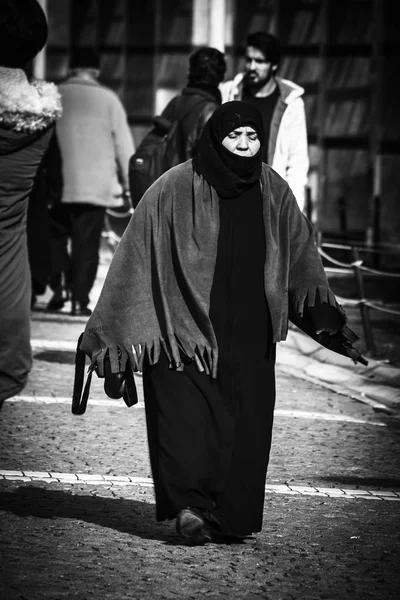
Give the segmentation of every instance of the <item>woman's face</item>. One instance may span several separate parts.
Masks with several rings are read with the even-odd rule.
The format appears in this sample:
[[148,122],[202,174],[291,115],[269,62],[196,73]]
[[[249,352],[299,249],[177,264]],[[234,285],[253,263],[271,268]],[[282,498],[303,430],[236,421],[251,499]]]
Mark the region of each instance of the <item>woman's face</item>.
[[250,157],[256,154],[260,148],[261,144],[256,131],[250,126],[241,126],[230,132],[222,141],[222,145],[230,151],[235,154],[246,157]]

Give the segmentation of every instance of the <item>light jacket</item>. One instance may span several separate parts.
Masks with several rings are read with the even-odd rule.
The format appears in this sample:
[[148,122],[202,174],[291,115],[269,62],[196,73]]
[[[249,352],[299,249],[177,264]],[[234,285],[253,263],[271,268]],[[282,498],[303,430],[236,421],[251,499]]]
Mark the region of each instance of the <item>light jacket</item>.
[[129,191],[128,166],[129,160],[134,151],[134,145],[125,110],[117,95],[111,90],[94,81],[90,81],[74,75],[58,86],[62,99],[63,115],[57,124],[56,130],[62,157],[64,185],[62,199],[62,203],[87,203],[100,206],[113,206],[116,187],[116,177],[124,190]]
[[[162,349],[166,352],[173,367],[182,371],[180,351],[199,360],[206,371],[216,377],[218,357],[217,341],[209,315],[210,296],[216,262],[219,228],[219,197],[203,176],[195,172],[190,160],[169,170],[151,186],[140,201],[116,250],[97,304],[87,323],[79,349],[91,358],[91,366],[100,376],[104,376],[104,359],[108,352],[113,373],[124,371],[128,362],[133,370],[142,370],[144,357],[152,364],[157,362]],[[301,212],[287,183],[270,167],[263,163],[261,180],[265,231],[267,250],[264,271],[265,293],[271,317],[273,343],[286,339],[289,318],[302,326],[308,309],[319,301],[335,308],[340,320],[340,345],[344,339],[353,339],[346,326],[346,315],[330,289],[315,243],[312,226]]]
[[[289,184],[302,211],[305,206],[305,189],[308,179],[309,160],[305,111],[303,99],[304,89],[291,81],[276,77],[275,79],[280,91],[280,95],[273,114],[270,129],[270,137],[268,143],[268,156],[272,158],[270,166],[282,176]],[[223,103],[232,100],[242,100],[244,73],[240,73],[232,80],[219,84]]]

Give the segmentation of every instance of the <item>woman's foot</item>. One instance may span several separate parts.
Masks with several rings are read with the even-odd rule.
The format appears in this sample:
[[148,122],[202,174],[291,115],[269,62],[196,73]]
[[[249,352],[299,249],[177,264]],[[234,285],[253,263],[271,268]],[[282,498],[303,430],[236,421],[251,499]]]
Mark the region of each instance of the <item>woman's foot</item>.
[[206,527],[209,530],[212,540],[218,543],[243,543],[243,540],[248,536],[232,532],[229,526],[220,515],[213,511],[205,509],[200,511]]
[[238,535],[230,533],[223,533],[211,531],[212,541],[217,543],[232,544],[242,544],[249,535]]
[[176,528],[179,534],[183,536],[187,541],[194,545],[201,545],[211,541],[211,534],[209,529],[206,525],[200,511],[192,508],[187,508],[180,511],[176,520]]

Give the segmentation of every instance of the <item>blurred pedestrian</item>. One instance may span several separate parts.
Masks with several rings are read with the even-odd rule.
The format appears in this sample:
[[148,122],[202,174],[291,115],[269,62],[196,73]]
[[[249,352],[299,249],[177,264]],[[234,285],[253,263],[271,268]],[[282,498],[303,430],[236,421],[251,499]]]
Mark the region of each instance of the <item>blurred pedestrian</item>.
[[183,149],[182,162],[194,157],[196,153],[198,143],[206,123],[216,109],[221,103],[221,94],[218,86],[223,81],[226,70],[225,55],[215,48],[204,47],[196,50],[189,56],[189,66],[186,86],[179,95],[174,97],[163,111],[163,116],[170,120],[180,120],[183,143]]
[[[28,255],[32,282],[32,292],[31,309],[36,307],[37,296],[42,295],[46,292],[48,286],[51,282],[52,268],[54,261],[54,244],[52,248],[52,221],[50,213],[50,209],[60,203],[62,191],[62,179],[61,158],[58,145],[57,136],[53,135],[36,175],[35,181],[29,199],[27,222]],[[69,269],[67,263],[64,269]]]
[[[99,58],[96,53],[88,49],[76,49],[71,57],[68,77],[59,87],[62,99],[63,115],[57,124],[56,130],[61,154],[63,187],[61,203],[51,211],[55,231],[54,244],[59,254],[59,272],[53,274],[52,283],[54,293],[48,304],[48,309],[55,310],[63,308],[66,299],[62,279],[66,261],[70,264],[67,277],[72,301],[71,314],[87,316],[91,314],[89,307],[90,293],[95,281],[99,260],[100,245],[106,207],[113,205],[116,174],[122,187],[126,202],[130,207],[128,171],[129,160],[134,151],[134,145],[125,110],[117,95],[98,81],[100,73]],[[70,256],[66,242],[69,237],[71,244]]]
[[225,55],[215,48],[207,47],[202,47],[193,52],[189,58],[189,67],[186,87],[170,101],[160,116],[154,117],[154,126],[143,139],[135,154],[131,159],[129,168],[130,184],[133,208],[137,206],[144,193],[166,170],[195,156],[197,145],[205,125],[214,111],[221,103],[221,94],[218,87],[224,77],[226,66]]
[[61,104],[57,89],[53,84],[37,80],[29,81],[24,69],[43,47],[47,38],[47,23],[44,13],[37,0],[0,0],[0,321],[0,402],[18,393],[24,388],[31,367],[30,328],[31,281],[28,257],[26,227],[29,198],[39,166],[54,133],[54,123],[61,113]]
[[257,107],[262,114],[266,141],[263,152],[263,161],[273,167],[289,184],[302,211],[305,207],[305,186],[307,185],[309,164],[306,119],[303,97],[304,89],[293,82],[277,76],[281,60],[281,50],[278,38],[266,32],[256,32],[248,35],[246,42],[244,71],[236,75],[234,79],[221,84],[223,102],[235,100],[243,100]]
[[275,398],[275,346],[287,336],[289,318],[325,345],[357,360],[364,360],[352,346],[355,336],[346,326],[346,315],[331,291],[315,244],[312,226],[300,209],[288,185],[275,171],[262,162],[264,129],[260,112],[248,103],[233,101],[219,107],[205,126],[196,158],[169,170],[151,187],[140,202],[115,253],[95,310],[86,326],[80,349],[91,357],[93,366],[103,376],[107,356],[113,374],[107,373],[108,384],[130,369],[142,371],[151,464],[155,487],[157,520],[175,519],[178,532],[191,543],[246,536],[261,530],[266,474],[270,450]]

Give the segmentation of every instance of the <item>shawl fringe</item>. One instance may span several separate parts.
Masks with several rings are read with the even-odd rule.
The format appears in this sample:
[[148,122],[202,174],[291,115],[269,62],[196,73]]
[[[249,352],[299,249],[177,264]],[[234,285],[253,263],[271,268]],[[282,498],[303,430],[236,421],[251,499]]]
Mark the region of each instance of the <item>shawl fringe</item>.
[[182,340],[174,333],[165,338],[161,338],[143,343],[136,343],[129,346],[123,346],[116,344],[112,344],[93,352],[88,370],[89,373],[95,370],[99,377],[104,377],[104,359],[108,353],[112,373],[117,373],[125,371],[128,360],[134,372],[141,372],[146,358],[151,366],[159,362],[160,352],[164,351],[168,359],[170,368],[181,372],[185,368],[181,358],[180,349],[190,360],[195,360],[201,370],[216,379],[217,373],[217,352],[211,347]]
[[345,312],[342,306],[337,301],[332,291],[327,286],[318,284],[320,285],[310,287],[298,288],[294,295],[294,308],[296,313],[299,317],[303,317],[305,305],[309,308],[315,306],[316,298],[318,293],[321,304],[327,304],[338,310],[341,316],[344,320],[345,323],[347,320]]
[[[101,377],[104,373],[104,357],[109,351],[111,373],[122,372],[129,360],[133,372],[142,371],[144,364],[156,365],[163,349],[172,369],[183,370],[187,361],[194,360],[201,371],[217,377],[218,346],[209,316],[209,304],[218,244],[219,220],[219,202],[217,194],[204,178],[193,171],[193,161],[187,161],[166,173],[150,187],[139,204],[115,253],[97,305],[86,326],[80,349],[92,359],[92,367]],[[308,335],[315,338],[311,319],[307,318],[307,307],[315,306],[317,300],[334,308],[340,317],[341,327],[345,333],[346,316],[330,288],[316,247],[312,228],[300,211],[287,183],[263,163],[262,182],[264,193],[264,219],[267,251],[264,273],[264,289],[271,315],[273,341],[278,342],[286,338],[288,319],[306,326]],[[343,354],[342,337],[329,336],[328,343],[335,342],[334,351]],[[118,295],[114,291],[120,287],[121,277],[125,284]],[[281,222],[290,225],[280,233]]]
[[[199,369],[216,379],[217,374],[218,351],[210,346],[183,339],[176,334],[170,334],[164,338],[158,338],[145,342],[140,342],[122,345],[112,343],[93,352],[88,372],[95,370],[99,377],[104,377],[104,358],[108,352],[110,360],[111,372],[116,373],[125,371],[128,360],[134,372],[141,372],[146,358],[151,366],[158,362],[161,351],[164,351],[169,363],[170,368],[179,371],[183,371],[185,365],[182,361],[181,352],[191,360],[195,360]],[[359,338],[346,326],[347,319],[344,309],[337,301],[332,291],[326,286],[320,284],[310,287],[303,287],[297,288],[293,299],[296,316],[302,317],[306,306],[310,308],[314,306],[318,294],[321,303],[330,305],[338,311],[343,320],[342,333],[350,345]]]
[[315,306],[316,297],[318,292],[321,304],[328,304],[338,311],[342,319],[342,324],[340,329],[334,334],[323,332],[317,335],[315,331],[298,322],[294,321],[301,329],[321,345],[328,349],[348,357],[352,360],[355,365],[358,362],[368,366],[368,362],[353,345],[359,338],[347,325],[347,317],[343,308],[337,301],[334,295],[330,289],[323,285],[318,285],[316,287],[300,289],[296,295],[294,303],[298,319],[302,319],[305,305],[310,308]]

